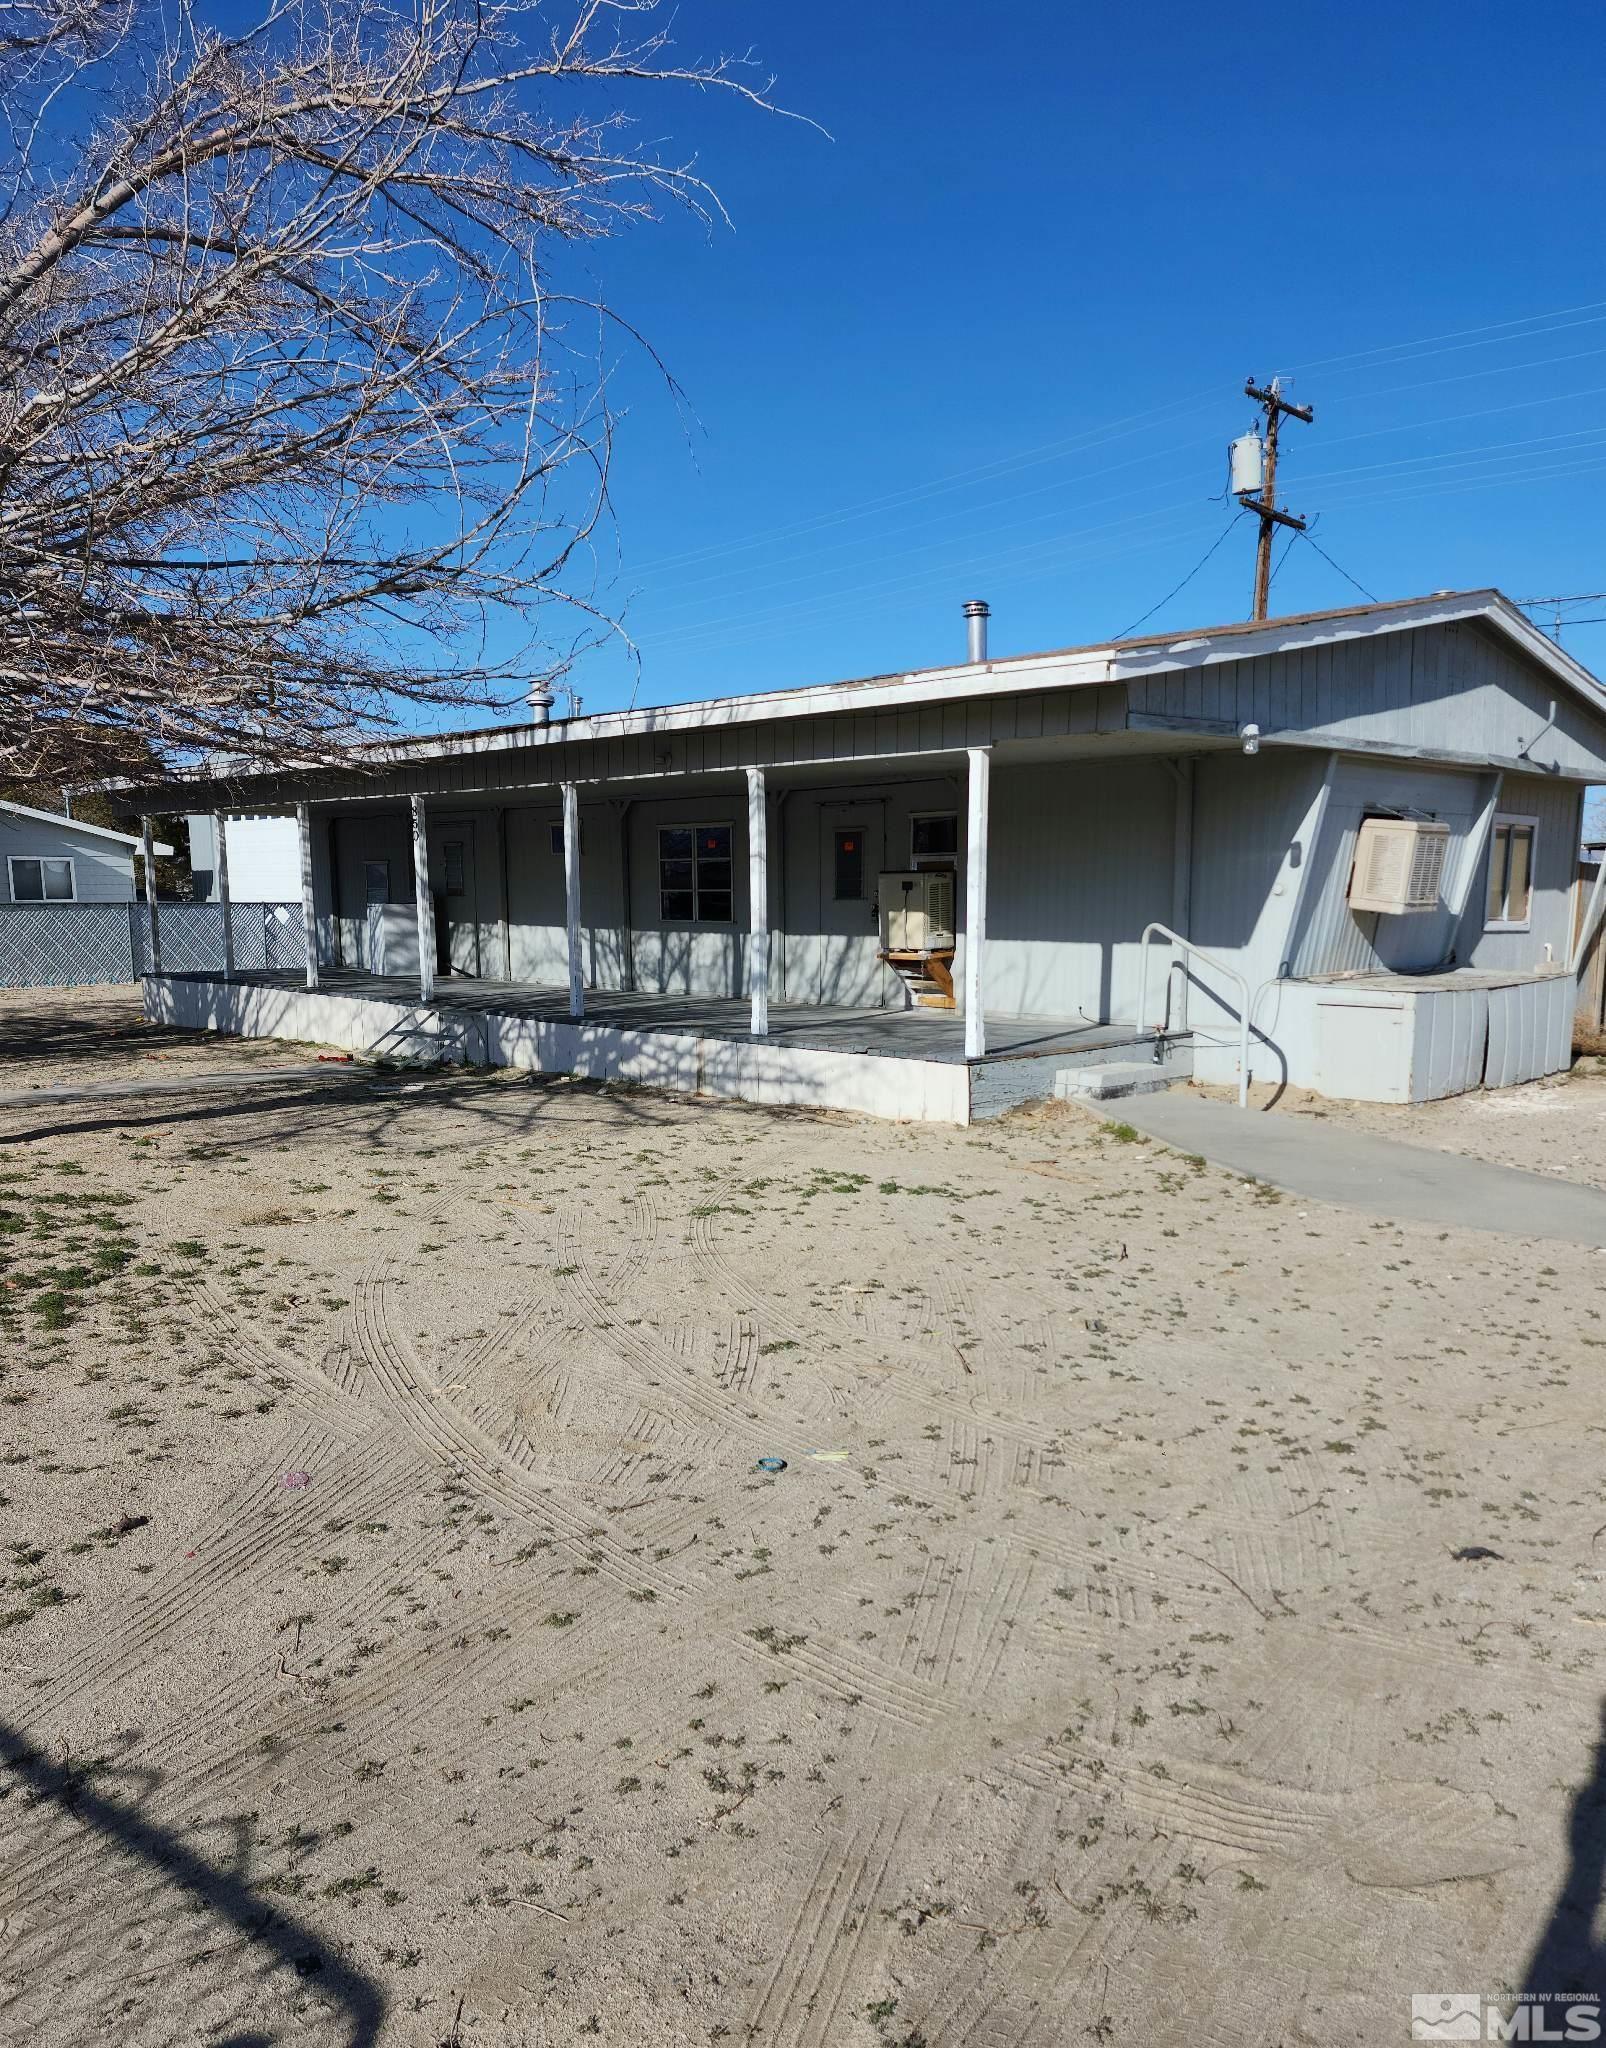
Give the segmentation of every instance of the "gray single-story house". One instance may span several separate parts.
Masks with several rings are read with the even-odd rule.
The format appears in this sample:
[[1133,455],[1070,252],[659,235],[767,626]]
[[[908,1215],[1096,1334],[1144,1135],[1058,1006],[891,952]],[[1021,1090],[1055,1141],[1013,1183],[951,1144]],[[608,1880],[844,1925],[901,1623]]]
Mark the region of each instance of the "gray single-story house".
[[643,1080],[713,1093],[968,1121],[1038,1096],[1100,1089],[1102,1071],[1138,1063],[1221,1083],[1285,1080],[1339,1097],[1417,1100],[1554,1072],[1569,1060],[1577,862],[1585,785],[1606,781],[1606,689],[1495,590],[1481,590],[992,659],[981,606],[971,605],[968,658],[949,667],[549,722],[538,690],[532,722],[364,748],[336,765],[125,792],[141,810],[243,809],[298,819],[308,940],[305,975],[148,976],[148,1011],[171,1022]]
[[[129,902],[135,899],[134,856],[141,844],[140,837],[86,823],[70,817],[9,802],[0,802],[0,903],[18,906],[78,902]],[[153,853],[165,858],[174,851],[170,845],[153,843]]]

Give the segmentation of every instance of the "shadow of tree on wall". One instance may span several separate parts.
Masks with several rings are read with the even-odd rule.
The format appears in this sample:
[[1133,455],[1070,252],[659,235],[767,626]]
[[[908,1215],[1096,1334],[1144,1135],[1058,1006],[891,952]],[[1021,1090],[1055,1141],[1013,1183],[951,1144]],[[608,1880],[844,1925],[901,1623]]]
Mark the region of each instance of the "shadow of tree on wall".
[[[137,1982],[152,1986],[200,2030],[192,1980],[178,1984],[162,1972],[162,1937],[168,1936],[175,1951],[165,1959],[171,1969],[195,1964],[198,1949],[226,1975],[225,2012],[204,2026],[216,2048],[272,2048],[306,2030],[294,2007],[309,1996],[340,2017],[346,2048],[375,2048],[388,2005],[382,1987],[301,1922],[256,1890],[241,1871],[208,1860],[173,1830],[146,1817],[137,1807],[100,1789],[84,1766],[55,1761],[21,1732],[0,1721],[0,1790],[14,1813],[19,1806],[42,1822],[43,1853],[71,1857],[70,1903],[14,1925],[5,1960],[12,1991],[5,2010],[24,2027],[10,2039],[32,2038],[51,2013],[76,2021],[83,2038],[89,2039],[94,2015],[64,2011],[66,1964],[70,1955],[86,2000],[113,2000]],[[139,1965],[120,1951],[131,1910],[138,1913]],[[264,2009],[269,1985],[284,1999],[282,2026]],[[22,1882],[14,1857],[12,1885]],[[101,1910],[113,1892],[117,1906]]]
[[1550,1917],[1530,1957],[1523,1981],[1523,1990],[1536,1994],[1576,1993],[1606,2000],[1606,1941],[1598,1927],[1606,1890],[1606,1705],[1601,1709],[1601,1731],[1592,1750],[1590,1775],[1571,1795],[1567,1819],[1568,1867],[1551,1908]]

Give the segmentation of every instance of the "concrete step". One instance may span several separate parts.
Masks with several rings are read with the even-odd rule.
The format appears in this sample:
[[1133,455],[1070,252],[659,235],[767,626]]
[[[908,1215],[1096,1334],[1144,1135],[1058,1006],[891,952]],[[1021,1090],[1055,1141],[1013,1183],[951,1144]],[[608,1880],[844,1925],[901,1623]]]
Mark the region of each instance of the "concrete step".
[[1169,1065],[1158,1065],[1147,1061],[1114,1061],[1065,1069],[1054,1075],[1054,1099],[1065,1100],[1104,1101],[1161,1092],[1186,1079],[1186,1074]]

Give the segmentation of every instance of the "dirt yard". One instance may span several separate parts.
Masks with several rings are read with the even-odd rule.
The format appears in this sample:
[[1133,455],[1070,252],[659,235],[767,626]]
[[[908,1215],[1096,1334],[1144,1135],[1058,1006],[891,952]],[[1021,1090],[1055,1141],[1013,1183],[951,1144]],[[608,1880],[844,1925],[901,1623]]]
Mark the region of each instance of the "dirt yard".
[[[1567,1246],[1394,1226],[1277,1196],[1064,1107],[961,1133],[498,1077],[342,1070],[243,1093],[0,1109],[0,2039],[35,2045],[774,2044],[774,2048],[1045,2048],[1162,2041],[1207,2048],[1408,2041],[1412,1991],[1597,1988],[1606,1816],[1606,1510],[1602,1498],[1606,1258]],[[0,1088],[307,1058],[305,1051],[155,1037],[118,993],[0,999]],[[1606,1171],[1606,1102],[1594,1081],[1555,1088],[1560,1172]],[[1534,1129],[1547,1111],[1463,1109],[1492,1134]]]

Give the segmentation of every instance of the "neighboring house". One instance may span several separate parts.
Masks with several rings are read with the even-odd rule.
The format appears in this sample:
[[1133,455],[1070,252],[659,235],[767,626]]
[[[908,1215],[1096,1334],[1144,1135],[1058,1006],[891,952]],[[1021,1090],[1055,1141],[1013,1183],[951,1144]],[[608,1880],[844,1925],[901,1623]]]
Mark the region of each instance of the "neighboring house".
[[[138,837],[10,802],[0,802],[0,903],[18,906],[78,902],[128,902],[135,898],[134,857],[141,845]],[[168,844],[156,844],[154,853],[166,859],[174,851]]]
[[304,990],[282,975],[146,983],[151,1014],[231,1029],[446,1051],[495,1063],[643,1078],[710,1092],[965,1120],[1086,1082],[1085,1068],[1138,1060],[1221,1083],[1252,1074],[1341,1096],[1408,1101],[1555,1071],[1569,1059],[1575,884],[1585,786],[1606,781],[1606,689],[1498,592],[1487,589],[993,660],[982,643],[950,668],[382,744],[355,766],[264,773],[125,793],[147,812],[244,801],[254,814],[303,815],[313,912]]
[[[277,816],[230,812],[224,815],[230,899],[239,902],[273,902],[300,901],[301,887],[298,840],[294,820]],[[199,813],[186,816],[194,901],[215,902],[219,900],[215,814]]]

